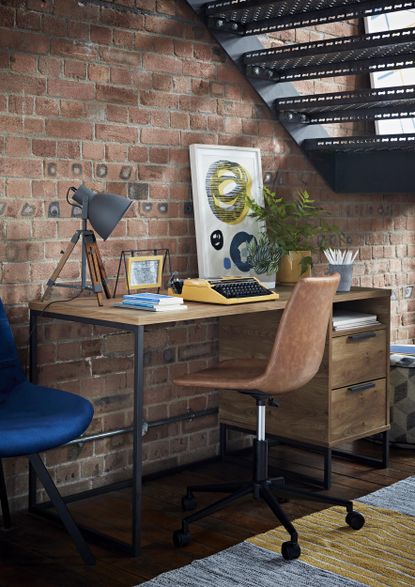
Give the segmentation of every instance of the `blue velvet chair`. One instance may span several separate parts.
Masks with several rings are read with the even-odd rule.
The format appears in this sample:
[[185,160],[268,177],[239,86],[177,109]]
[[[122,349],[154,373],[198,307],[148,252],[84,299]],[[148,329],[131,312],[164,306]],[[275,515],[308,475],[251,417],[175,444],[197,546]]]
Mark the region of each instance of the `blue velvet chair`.
[[30,383],[25,376],[19,360],[11,329],[1,299],[0,302],[0,500],[3,516],[3,526],[8,529],[11,525],[11,520],[2,463],[2,458],[27,456],[31,465],[42,483],[52,503],[86,564],[94,564],[95,560],[74,521],[64,501],[60,495],[38,453],[63,445],[83,433],[89,425],[93,416],[93,408],[90,402],[75,394]]

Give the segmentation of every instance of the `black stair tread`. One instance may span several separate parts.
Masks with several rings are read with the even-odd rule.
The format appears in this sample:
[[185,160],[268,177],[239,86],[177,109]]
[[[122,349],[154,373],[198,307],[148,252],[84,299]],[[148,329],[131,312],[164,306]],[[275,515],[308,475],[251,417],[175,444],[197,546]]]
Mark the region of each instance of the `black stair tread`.
[[415,0],[392,0],[387,2],[383,0],[281,0],[277,1],[265,0],[222,0],[214,2],[210,2],[204,6],[205,14],[208,18],[208,26],[218,29],[222,28],[243,35],[261,34],[281,30],[321,24],[366,16],[376,15],[393,11],[414,8]]
[[345,151],[389,151],[393,150],[410,151],[415,151],[415,134],[404,134],[400,135],[392,134],[387,135],[344,137],[338,137],[326,139],[307,139],[303,141],[302,145],[307,152],[318,151],[332,152]]
[[289,97],[275,100],[274,104],[279,120],[293,121],[295,120],[307,124],[324,124],[328,122],[339,122],[357,120],[374,120],[406,118],[415,117],[415,85],[400,87],[388,87],[376,89],[365,89],[350,91]]
[[277,81],[281,81],[350,74],[365,71],[373,71],[412,67],[415,63],[415,28],[407,28],[391,31],[386,31],[359,36],[335,38],[329,40],[289,45],[245,53],[243,59],[247,74],[255,77]]

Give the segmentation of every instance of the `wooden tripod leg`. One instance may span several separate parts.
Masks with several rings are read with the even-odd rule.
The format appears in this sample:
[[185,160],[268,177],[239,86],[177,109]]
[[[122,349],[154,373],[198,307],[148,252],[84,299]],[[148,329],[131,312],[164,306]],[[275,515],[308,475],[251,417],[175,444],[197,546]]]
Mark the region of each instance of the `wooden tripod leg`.
[[96,257],[96,247],[94,247],[94,243],[91,240],[85,243],[87,259],[88,266],[91,280],[92,288],[97,297],[98,305],[102,307],[103,303],[102,288],[101,279],[98,261]]
[[71,254],[80,237],[80,231],[76,231],[73,236],[61,258],[58,264],[47,283],[47,287],[42,297],[41,298],[42,302],[55,284],[58,277]]
[[102,285],[107,299],[110,299],[112,296],[109,287],[107,276],[105,269],[99,249],[96,240],[93,243],[95,251],[95,254],[98,264],[100,276]]

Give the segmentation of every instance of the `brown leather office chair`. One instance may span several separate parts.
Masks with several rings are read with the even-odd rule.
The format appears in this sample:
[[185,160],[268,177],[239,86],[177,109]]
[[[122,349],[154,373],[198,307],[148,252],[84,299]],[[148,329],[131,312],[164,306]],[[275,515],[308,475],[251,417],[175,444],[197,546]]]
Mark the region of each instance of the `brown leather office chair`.
[[339,273],[326,277],[301,279],[295,286],[282,316],[269,360],[239,359],[224,361],[216,367],[178,378],[174,382],[180,386],[202,387],[234,391],[251,396],[257,403],[257,433],[254,441],[255,461],[254,478],[247,482],[189,486],[181,502],[184,510],[196,509],[196,502],[193,493],[197,491],[216,492],[230,492],[230,495],[197,512],[182,519],[182,527],[174,532],[173,541],[176,546],[185,546],[191,539],[189,524],[224,508],[243,496],[253,493],[255,498],[264,500],[290,535],[290,540],[282,544],[282,556],[288,560],[298,558],[301,553],[297,533],[280,506],[277,497],[306,499],[347,507],[346,523],[354,529],[360,529],[365,523],[364,517],[353,509],[353,502],[308,492],[284,489],[284,478],[272,479],[268,478],[268,447],[266,437],[265,417],[267,404],[276,405],[273,395],[281,395],[300,388],[312,379],[319,369],[324,351],[327,329],[331,313],[333,300],[340,278]]

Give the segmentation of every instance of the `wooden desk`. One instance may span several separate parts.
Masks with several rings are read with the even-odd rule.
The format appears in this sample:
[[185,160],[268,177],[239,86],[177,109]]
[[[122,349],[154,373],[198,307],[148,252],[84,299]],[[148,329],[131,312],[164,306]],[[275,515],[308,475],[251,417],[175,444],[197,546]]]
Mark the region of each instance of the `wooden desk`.
[[[290,288],[280,288],[280,300],[227,306],[189,302],[187,311],[171,312],[149,312],[134,310],[127,310],[113,307],[114,300],[107,300],[102,307],[97,306],[95,298],[80,298],[67,302],[58,301],[53,303],[35,301],[30,304],[30,375],[33,382],[37,380],[37,324],[39,316],[102,326],[132,332],[134,342],[134,401],[132,431],[133,438],[132,503],[132,534],[130,543],[122,543],[107,536],[107,541],[122,548],[134,556],[138,555],[140,550],[142,461],[143,359],[145,345],[144,334],[144,326],[176,323],[195,320],[219,318],[221,326],[221,354],[248,350],[246,346],[239,348],[241,337],[235,338],[235,319],[239,326],[252,327],[258,332],[258,324],[269,323],[270,315],[274,318],[271,332],[275,332],[278,316],[284,308],[290,295]],[[335,303],[344,303],[356,309],[363,308],[375,308],[379,310],[386,334],[386,340],[389,341],[389,302],[390,292],[385,290],[357,288],[350,292],[336,295]],[[35,488],[36,480],[32,472],[29,479],[29,508],[38,511]],[[270,345],[271,339],[259,331],[255,346],[257,350]],[[383,430],[388,427],[388,420],[385,419]],[[328,345],[332,344],[332,338],[329,334]],[[251,348],[255,338],[250,337]],[[250,427],[245,421],[243,427]],[[228,420],[231,426],[234,422]]]

